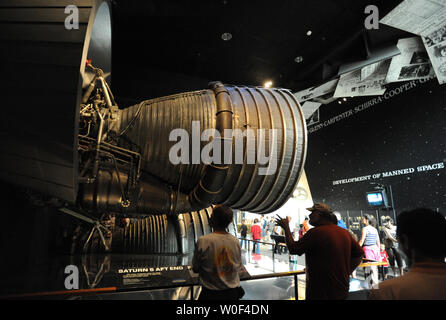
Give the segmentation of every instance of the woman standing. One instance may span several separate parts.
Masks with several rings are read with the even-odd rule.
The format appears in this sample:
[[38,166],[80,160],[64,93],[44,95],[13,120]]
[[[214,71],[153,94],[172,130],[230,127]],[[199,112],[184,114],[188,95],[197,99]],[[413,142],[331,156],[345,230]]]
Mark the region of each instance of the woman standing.
[[403,274],[403,264],[401,255],[398,249],[398,243],[396,233],[396,227],[393,223],[393,219],[387,218],[385,222],[383,230],[385,236],[383,240],[389,258],[389,262],[395,277],[397,276],[396,269],[396,264],[397,262],[400,275],[401,277]]
[[[361,238],[359,242],[360,246],[362,246],[366,259],[371,260],[377,261],[377,262],[381,261],[380,250],[380,244],[379,235],[377,230],[374,226],[375,224],[375,220],[372,215],[365,214],[361,221],[363,225]],[[377,266],[371,266],[372,285],[378,285],[378,270]]]

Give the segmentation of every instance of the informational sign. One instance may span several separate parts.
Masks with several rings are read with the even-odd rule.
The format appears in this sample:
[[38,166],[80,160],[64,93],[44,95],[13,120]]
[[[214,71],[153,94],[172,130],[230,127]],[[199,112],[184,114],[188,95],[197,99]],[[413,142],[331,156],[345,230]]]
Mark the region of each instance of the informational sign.
[[[192,266],[187,265],[185,266],[169,266],[147,267],[137,267],[121,268],[117,270],[118,282],[118,287],[153,287],[181,285],[191,285],[199,283],[199,275],[192,270]],[[239,272],[240,279],[246,279],[250,277],[249,273],[243,265],[239,268]]]
[[317,102],[310,101],[306,101],[302,106],[302,110],[305,118],[306,119],[308,120],[316,111],[321,105],[321,103]]
[[325,105],[330,103],[338,99],[333,97],[334,93],[334,91],[332,92],[327,94],[319,97],[314,98],[313,100],[314,102],[318,102]]
[[341,121],[358,114],[382,103],[415,88],[419,85],[429,81],[434,78],[428,78],[426,79],[415,80],[408,82],[404,83],[399,86],[389,90],[381,96],[375,97],[359,104],[350,109],[347,110],[328,119],[319,121],[319,116],[317,123],[313,123],[307,122],[308,133],[312,133]]
[[412,33],[421,36],[428,36],[445,25],[446,19],[446,0],[405,0],[388,14],[380,20],[380,23]]
[[418,79],[424,79],[436,77],[427,52],[420,37],[403,38],[399,40],[397,46],[400,50],[401,54],[392,58],[385,81],[385,83],[390,83],[394,82],[407,81]]
[[428,55],[434,71],[440,84],[446,83],[446,22],[443,26],[434,32],[432,34],[422,38]]
[[352,97],[359,96],[380,95],[384,94],[385,90],[382,86],[384,83],[390,63],[390,59],[377,62],[359,69],[341,75],[333,97]]
[[295,93],[293,94],[300,103],[319,97],[323,96],[334,91],[339,80],[340,79],[334,79],[316,87],[312,87]]
[[308,126],[312,126],[318,123],[319,123],[320,119],[320,113],[318,108],[308,119],[306,119],[307,128]]
[[403,175],[410,175],[416,173],[425,173],[434,170],[441,170],[445,168],[444,162],[437,162],[439,163],[426,164],[418,165],[414,167],[400,169],[381,172],[372,173],[370,174],[357,177],[341,179],[333,181],[332,182],[333,185],[336,185],[352,183],[366,181],[370,181],[375,179],[379,179]]
[[158,267],[149,267],[127,268],[121,268],[117,270],[118,277],[121,287],[152,287],[165,286],[179,284],[189,284],[196,283],[198,277],[192,271],[190,266],[160,266]]

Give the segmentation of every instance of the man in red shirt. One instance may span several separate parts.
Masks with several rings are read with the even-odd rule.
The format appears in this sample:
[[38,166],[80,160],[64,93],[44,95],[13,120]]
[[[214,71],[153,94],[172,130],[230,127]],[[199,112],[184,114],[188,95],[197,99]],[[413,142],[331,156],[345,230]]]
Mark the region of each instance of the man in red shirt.
[[254,223],[251,227],[251,229],[252,239],[255,241],[253,245],[253,253],[260,253],[260,249],[258,241],[261,239],[261,228],[258,223],[260,221],[256,218],[254,221]]
[[299,241],[294,241],[287,220],[278,216],[275,222],[284,229],[286,241],[290,254],[305,255],[306,261],[306,300],[346,299],[349,289],[349,278],[351,274],[362,261],[363,251],[347,230],[337,226],[337,220],[330,207],[326,204],[316,203],[313,207],[306,209],[312,212],[309,216],[310,220],[310,224],[314,226]]

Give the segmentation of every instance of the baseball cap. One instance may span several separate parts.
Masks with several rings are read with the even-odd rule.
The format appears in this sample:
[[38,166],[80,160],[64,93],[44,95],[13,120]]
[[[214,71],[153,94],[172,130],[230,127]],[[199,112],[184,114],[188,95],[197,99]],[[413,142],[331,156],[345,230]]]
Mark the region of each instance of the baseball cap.
[[309,211],[313,211],[326,212],[331,213],[332,211],[331,207],[326,204],[322,203],[315,203],[312,207],[308,208],[305,209]]

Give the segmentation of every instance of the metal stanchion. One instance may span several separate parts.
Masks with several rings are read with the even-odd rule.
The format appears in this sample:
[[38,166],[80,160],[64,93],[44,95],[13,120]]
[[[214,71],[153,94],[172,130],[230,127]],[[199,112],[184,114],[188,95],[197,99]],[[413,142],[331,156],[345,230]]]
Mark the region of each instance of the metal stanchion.
[[295,299],[297,302],[298,298],[298,279],[297,274],[294,274],[295,288]]

